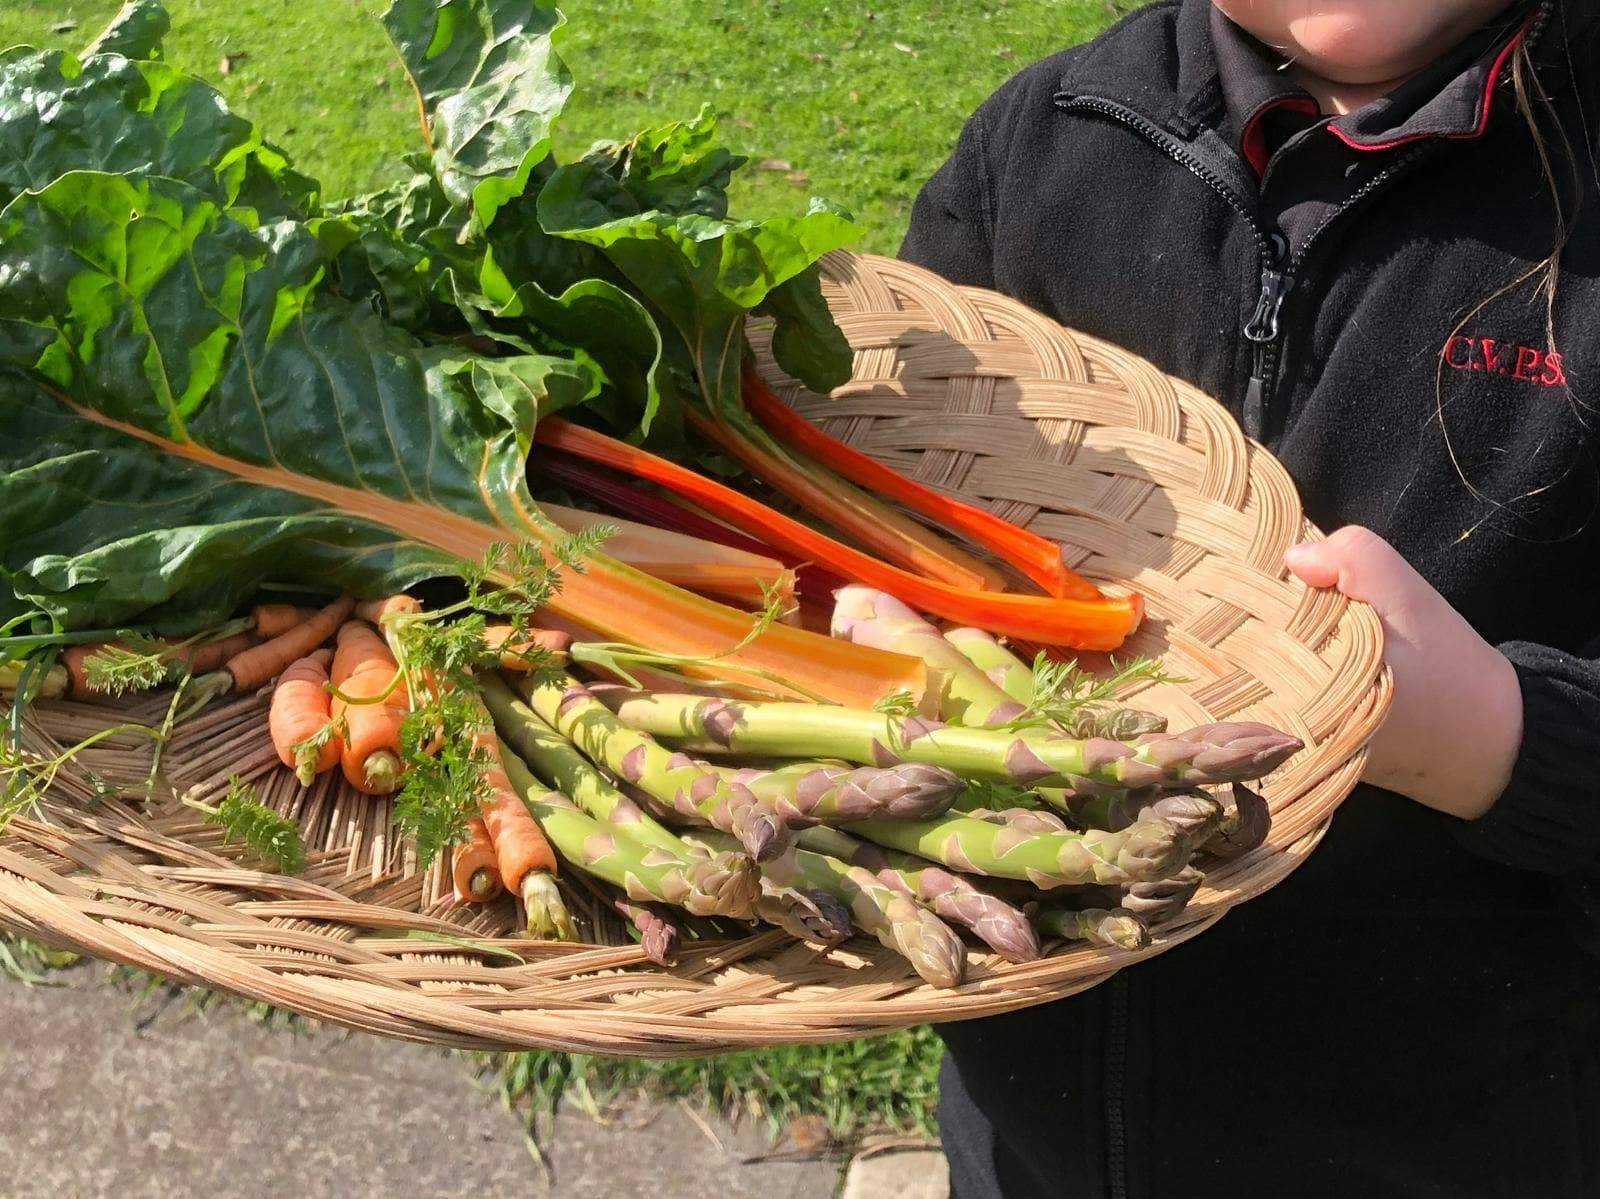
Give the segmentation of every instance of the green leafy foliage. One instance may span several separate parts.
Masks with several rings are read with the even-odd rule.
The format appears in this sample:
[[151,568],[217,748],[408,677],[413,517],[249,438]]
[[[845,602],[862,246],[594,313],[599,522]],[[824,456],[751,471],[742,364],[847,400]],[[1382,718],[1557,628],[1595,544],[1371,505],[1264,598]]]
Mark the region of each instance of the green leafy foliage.
[[1105,735],[1094,728],[1111,716],[1114,698],[1134,684],[1173,683],[1183,681],[1168,673],[1157,660],[1139,658],[1120,663],[1112,659],[1110,672],[1101,676],[1081,667],[1076,659],[1066,662],[1056,661],[1040,650],[1033,663],[1033,693],[1026,702],[1027,712],[1004,727],[1018,729],[1032,727],[1055,726],[1077,736]]
[[279,815],[261,802],[254,788],[234,776],[224,797],[213,807],[196,803],[189,804],[224,829],[228,840],[241,842],[257,857],[283,874],[298,875],[305,870],[305,858],[297,821]]

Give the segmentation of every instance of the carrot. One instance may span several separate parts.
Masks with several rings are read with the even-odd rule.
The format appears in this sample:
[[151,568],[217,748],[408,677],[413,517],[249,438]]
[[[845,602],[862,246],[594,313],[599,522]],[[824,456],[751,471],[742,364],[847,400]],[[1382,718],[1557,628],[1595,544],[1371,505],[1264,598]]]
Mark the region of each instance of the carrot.
[[480,904],[490,902],[502,892],[503,886],[493,843],[483,818],[474,818],[469,821],[469,840],[455,847],[452,862],[452,875],[455,899],[459,903]]
[[490,625],[484,629],[484,639],[488,648],[500,650],[500,666],[505,670],[524,671],[530,668],[530,659],[543,652],[545,662],[554,667],[565,666],[568,652],[574,638],[567,633],[543,629],[524,629],[520,640],[511,644],[513,625]]
[[[246,632],[191,646],[184,645],[184,639],[168,638],[163,640],[175,647],[170,654],[161,654],[161,660],[176,665],[186,665],[191,673],[198,676],[215,670],[236,654],[253,647],[255,639]],[[67,694],[72,698],[89,698],[105,695],[103,691],[93,686],[88,675],[87,660],[108,650],[129,648],[123,641],[112,641],[69,646],[60,653],[59,662],[67,673]]]
[[947,497],[897,472],[851,446],[832,437],[782,402],[752,365],[745,364],[741,394],[746,408],[768,432],[793,451],[798,451],[854,483],[877,492],[994,552],[1055,597],[1089,600],[1103,598],[1099,589],[1065,565],[1058,545],[974,505]]
[[[376,795],[390,794],[398,787],[402,768],[400,730],[409,708],[406,687],[395,682],[399,666],[382,637],[367,622],[350,621],[340,626],[330,679],[340,694],[332,696],[331,716],[341,723],[345,737],[340,762],[346,779],[360,792]],[[348,700],[374,701],[352,703]]]
[[523,901],[529,934],[544,939],[571,940],[573,935],[570,917],[555,882],[558,868],[555,853],[510,776],[487,709],[482,710],[483,726],[473,737],[473,747],[487,754],[490,762],[483,778],[489,797],[482,811],[482,820],[493,843],[501,882]]
[[206,674],[219,668],[236,655],[254,646],[258,639],[250,633],[240,633],[232,636],[194,646],[174,656],[173,661],[186,662],[189,670],[195,676]]
[[1143,599],[1138,595],[1087,600],[964,590],[889,565],[768,508],[738,492],[648,452],[553,416],[538,423],[534,438],[547,447],[620,469],[668,488],[699,507],[779,549],[821,564],[832,572],[890,593],[918,610],[1013,638],[1089,650],[1116,650],[1143,619]]
[[252,610],[251,616],[252,626],[259,638],[268,640],[278,636],[313,617],[317,610],[284,603],[257,604]]
[[226,664],[225,669],[231,680],[231,689],[235,691],[254,690],[324,643],[347,617],[355,603],[351,597],[343,597],[317,612],[311,619],[276,637],[234,655]]
[[377,599],[360,601],[355,610],[356,617],[381,628],[385,617],[397,614],[412,614],[421,611],[422,605],[417,599],[403,593]]
[[321,649],[295,662],[280,674],[272,694],[269,716],[269,729],[273,744],[283,764],[293,769],[302,786],[309,786],[315,776],[324,773],[339,762],[342,748],[337,732],[327,738],[317,748],[305,743],[318,735],[331,719],[331,698],[327,690],[328,668],[333,654],[327,649]]

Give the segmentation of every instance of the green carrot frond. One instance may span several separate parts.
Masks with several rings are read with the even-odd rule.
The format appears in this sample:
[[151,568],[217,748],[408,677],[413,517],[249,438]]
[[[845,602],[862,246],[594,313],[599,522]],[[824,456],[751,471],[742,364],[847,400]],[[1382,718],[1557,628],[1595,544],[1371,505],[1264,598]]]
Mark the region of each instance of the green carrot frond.
[[915,715],[917,711],[917,704],[914,696],[909,690],[901,689],[883,696],[875,703],[872,710],[883,714],[901,717]]
[[1183,681],[1168,673],[1155,659],[1138,658],[1120,664],[1112,658],[1110,674],[1102,678],[1080,667],[1077,660],[1058,662],[1042,651],[1036,655],[1033,665],[1033,691],[1027,702],[1027,712],[1003,727],[1017,729],[1052,725],[1068,729],[1102,713],[1124,689],[1137,683],[1170,683]]
[[254,855],[276,867],[280,873],[294,875],[305,871],[305,859],[297,822],[280,815],[261,802],[254,788],[233,775],[227,793],[214,809],[194,804],[208,819],[224,828],[227,841],[242,841]]
[[956,804],[957,809],[965,811],[980,810],[1002,811],[1018,808],[1039,808],[1045,806],[1037,793],[1019,785],[978,779],[968,779]]
[[407,767],[402,786],[395,799],[394,814],[397,825],[416,840],[419,862],[425,869],[443,849],[467,839],[467,822],[481,812],[489,796],[484,776],[491,762],[487,753],[473,745],[474,736],[485,727],[483,712],[467,692],[447,691],[408,714],[401,728],[402,753]]

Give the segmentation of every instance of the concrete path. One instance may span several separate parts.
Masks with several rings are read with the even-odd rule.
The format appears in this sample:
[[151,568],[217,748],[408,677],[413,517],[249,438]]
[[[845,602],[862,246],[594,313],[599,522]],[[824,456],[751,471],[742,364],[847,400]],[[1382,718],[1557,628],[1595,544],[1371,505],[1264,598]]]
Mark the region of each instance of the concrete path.
[[765,1199],[832,1199],[840,1185],[840,1164],[831,1160],[743,1162],[768,1150],[761,1131],[712,1119],[702,1128],[680,1104],[625,1107],[606,1125],[575,1112],[561,1112],[547,1141],[553,1182],[528,1154],[520,1122],[474,1081],[464,1060],[421,1047],[322,1029],[289,1031],[261,1026],[227,1005],[201,1016],[175,1005],[136,1027],[131,994],[105,984],[103,968],[84,966],[59,973],[64,986],[31,988],[0,979],[0,1188],[9,1199],[155,1199],[215,1195],[238,1199],[388,1199],[418,1196],[554,1195],[574,1199],[704,1199],[710,1195],[758,1195]]

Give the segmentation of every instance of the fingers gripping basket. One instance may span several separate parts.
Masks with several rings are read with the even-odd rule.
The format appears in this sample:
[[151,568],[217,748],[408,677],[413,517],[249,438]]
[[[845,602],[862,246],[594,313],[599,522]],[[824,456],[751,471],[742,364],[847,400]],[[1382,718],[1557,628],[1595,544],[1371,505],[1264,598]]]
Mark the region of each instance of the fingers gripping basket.
[[[598,902],[574,903],[594,944],[560,945],[512,939],[510,911],[448,912],[440,870],[419,872],[384,803],[361,799],[330,775],[302,794],[265,741],[263,696],[246,697],[182,727],[162,751],[167,795],[142,803],[107,795],[104,780],[149,769],[149,740],[131,732],[111,735],[62,768],[39,810],[0,836],[0,925],[94,955],[384,1035],[471,1048],[543,1047],[627,1055],[680,1056],[769,1043],[843,1039],[925,1022],[984,1016],[1070,994],[1201,932],[1233,906],[1280,882],[1311,850],[1358,774],[1364,747],[1388,699],[1377,621],[1368,611],[1285,579],[1282,551],[1308,532],[1288,476],[1210,400],[1112,345],[1064,329],[1005,297],[951,285],[898,261],[838,254],[823,264],[827,298],[856,352],[854,380],[829,398],[806,393],[772,365],[761,328],[752,330],[768,379],[805,414],[886,463],[1061,541],[1071,564],[1091,577],[1144,592],[1150,615],[1131,650],[1161,657],[1180,682],[1148,686],[1135,701],[1181,727],[1221,719],[1259,719],[1297,734],[1308,746],[1264,785],[1275,823],[1264,847],[1214,872],[1189,908],[1143,952],[1057,946],[1043,959],[1018,966],[971,948],[964,986],[949,992],[924,985],[898,957],[860,938],[827,952],[776,931],[729,943],[689,942],[673,970],[650,965]],[[214,795],[231,771],[258,782],[263,798],[298,819],[312,852],[303,878],[261,873],[170,792]],[[26,721],[29,750],[45,755],[119,721],[160,722],[164,704],[154,696],[132,710],[69,704],[40,707]]]

